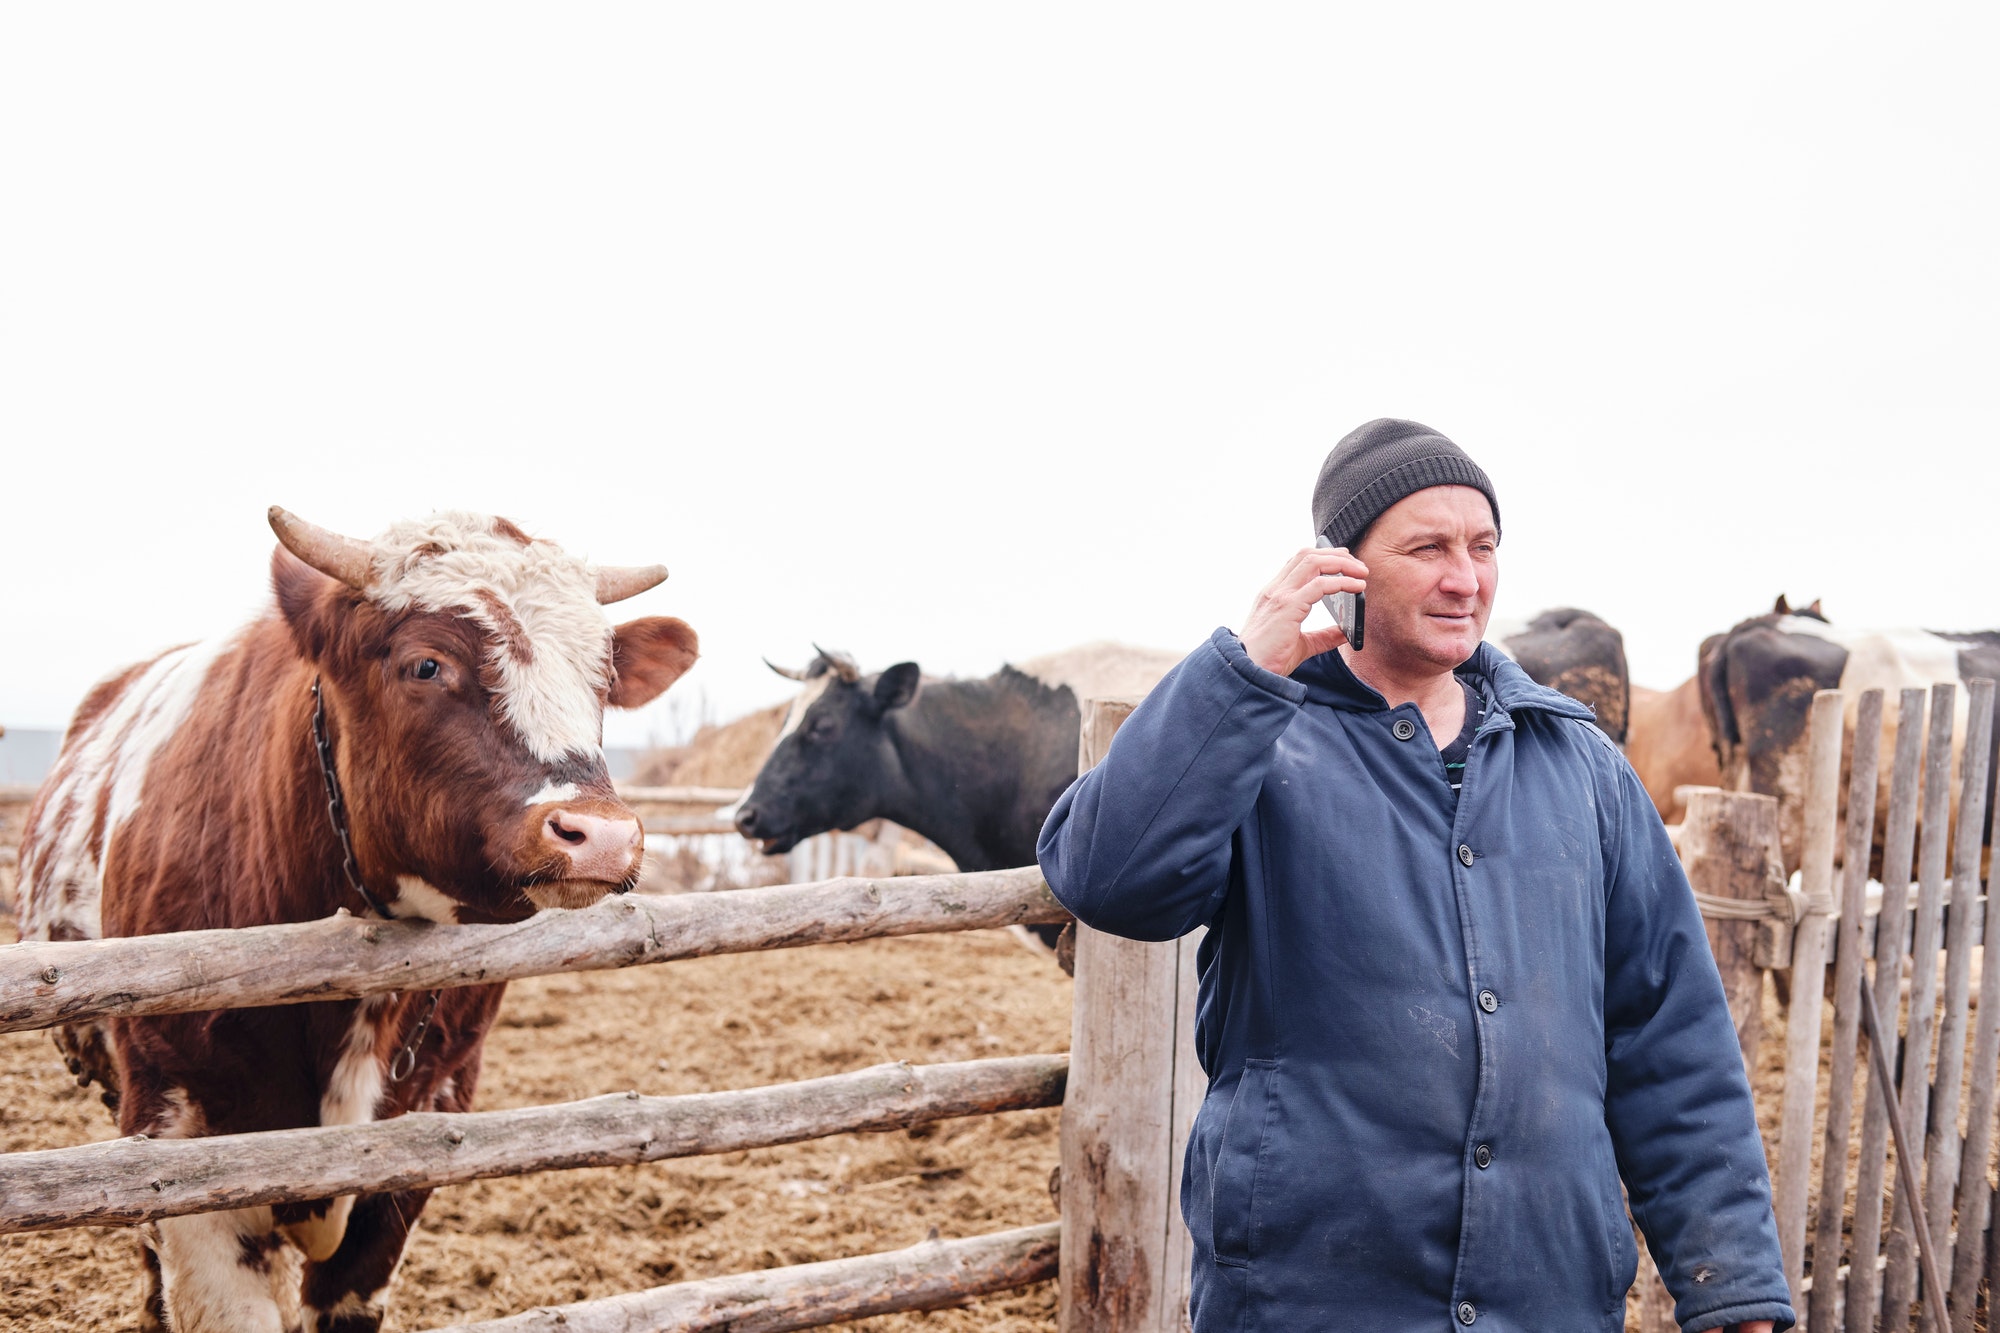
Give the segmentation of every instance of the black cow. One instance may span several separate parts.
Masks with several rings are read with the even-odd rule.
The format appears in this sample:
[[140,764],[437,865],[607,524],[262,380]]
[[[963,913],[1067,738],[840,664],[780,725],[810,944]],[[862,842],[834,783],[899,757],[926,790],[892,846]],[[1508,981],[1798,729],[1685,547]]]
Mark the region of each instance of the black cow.
[[[1179,659],[1174,653],[1096,643],[972,680],[922,679],[917,663],[907,661],[865,677],[848,656],[822,651],[804,671],[781,673],[806,683],[736,818],[737,829],[769,854],[783,853],[807,837],[883,817],[932,839],[965,871],[1034,865],[1038,832],[1052,805],[1077,774],[1081,697],[1143,695]],[[1035,928],[1052,946],[1059,928]]]

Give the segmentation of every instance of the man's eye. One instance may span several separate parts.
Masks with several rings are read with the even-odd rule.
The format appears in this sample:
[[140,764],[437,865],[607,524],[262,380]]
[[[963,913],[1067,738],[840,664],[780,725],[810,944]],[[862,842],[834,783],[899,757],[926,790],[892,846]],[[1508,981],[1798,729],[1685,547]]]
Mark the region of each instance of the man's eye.
[[426,658],[421,661],[416,668],[415,675],[419,680],[430,680],[437,677],[440,671],[440,664],[434,658]]

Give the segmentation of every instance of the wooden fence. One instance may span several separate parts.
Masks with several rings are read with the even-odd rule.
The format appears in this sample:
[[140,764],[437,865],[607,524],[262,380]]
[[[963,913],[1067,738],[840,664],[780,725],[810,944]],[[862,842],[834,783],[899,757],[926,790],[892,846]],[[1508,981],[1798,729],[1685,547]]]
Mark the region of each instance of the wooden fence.
[[[1921,1327],[1967,1333],[1984,1324],[1981,1285],[2000,1266],[2000,1232],[1989,1230],[2000,1083],[2000,966],[1989,966],[2000,924],[1980,889],[1994,706],[1994,683],[1973,680],[1962,708],[1953,684],[1903,691],[1889,726],[1879,689],[1850,699],[1830,690],[1816,696],[1810,708],[1803,863],[1796,889],[1783,884],[1776,849],[1776,806],[1769,798],[1711,791],[1694,793],[1680,847],[1705,915],[1750,1069],[1756,1066],[1765,969],[1790,965],[1782,1105],[1773,1161],[1775,1211],[1794,1304],[1811,1333]],[[1670,1304],[1648,1265],[1640,1301],[1640,1333],[1673,1328]],[[1889,770],[1885,822],[1877,838],[1878,781]]]
[[[20,1031],[113,1016],[312,1002],[895,935],[1059,923],[1070,919],[1034,869],[830,880],[713,894],[615,897],[583,911],[547,913],[509,925],[447,926],[340,916],[311,923],[76,942],[33,942],[0,947],[0,1031]],[[139,1222],[191,1213],[441,1185],[489,1177],[744,1150],[851,1132],[905,1128],[941,1119],[1063,1104],[1070,1057],[1032,1054],[925,1067],[899,1063],[776,1087],[672,1097],[617,1095],[514,1111],[412,1114],[376,1123],[178,1140],[130,1139],[0,1156],[0,1233]],[[961,1240],[925,1242],[907,1250],[692,1282],[528,1313],[459,1329],[665,1330],[810,1328],[887,1312],[935,1309],[1055,1277],[1061,1225],[1047,1224]],[[722,833],[714,811],[736,793],[691,789],[634,789],[624,793],[652,826],[696,837]]]
[[[771,1088],[677,1097],[616,1096],[517,1111],[411,1115],[375,1124],[180,1141],[126,1140],[0,1157],[0,1232],[139,1221],[184,1213],[724,1151],[1061,1103],[1061,1223],[822,1263],[685,1283],[522,1314],[453,1331],[804,1329],[892,1311],[934,1309],[1058,1276],[1062,1333],[1183,1333],[1190,1247],[1177,1204],[1182,1149],[1206,1082],[1192,1054],[1195,940],[1142,944],[1078,928],[1071,1056],[1021,1056],[925,1067],[896,1064]],[[1942,1290],[1952,1330],[1971,1330],[1982,1278],[2000,1258],[1988,1227],[2000,1079],[2000,966],[1972,970],[2000,928],[1979,884],[1993,687],[1974,682],[1963,745],[1956,840],[1950,837],[1954,687],[1909,692],[1897,711],[1879,892],[1869,886],[1883,713],[1879,691],[1860,697],[1846,729],[1841,696],[1823,692],[1812,704],[1805,864],[1797,887],[1785,885],[1777,856],[1777,807],[1770,797],[1695,790],[1679,846],[1705,916],[1748,1066],[1757,1063],[1766,970],[1790,967],[1783,1104],[1774,1157],[1777,1220],[1795,1303],[1812,1331],[1908,1328],[1912,1313],[1935,1320]],[[303,1002],[883,936],[1065,921],[1068,916],[1033,869],[789,885],[712,895],[616,899],[507,926],[443,926],[342,917],[300,925],[0,948],[0,1032],[99,1017]],[[1085,704],[1079,756],[1086,767],[1102,756],[1131,703],[1092,699]],[[1674,1327],[1664,1290],[1647,1264],[1637,1305],[1641,1333]],[[1867,1042],[1864,998],[1881,1010],[1882,1041]],[[1838,809],[1843,770],[1850,794],[1844,830]]]

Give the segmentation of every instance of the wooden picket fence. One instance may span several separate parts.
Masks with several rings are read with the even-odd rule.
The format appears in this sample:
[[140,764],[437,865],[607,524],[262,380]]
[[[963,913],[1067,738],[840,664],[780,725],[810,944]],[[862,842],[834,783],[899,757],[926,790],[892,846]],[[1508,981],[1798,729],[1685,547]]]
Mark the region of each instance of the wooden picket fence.
[[[1962,699],[1952,683],[1902,691],[1893,723],[1885,823],[1875,837],[1885,718],[1883,692],[1820,692],[1811,706],[1803,865],[1797,890],[1787,890],[1777,864],[1775,803],[1761,796],[1695,792],[1681,841],[1751,1067],[1755,1064],[1764,969],[1790,965],[1782,1111],[1773,1164],[1776,1218],[1795,1307],[1812,1333],[1920,1327],[1966,1333],[1983,1324],[1982,1283],[2000,1268],[2000,1231],[1990,1230],[2000,1078],[2000,966],[1989,966],[2000,925],[1980,888],[1994,709],[1994,683],[1973,680]],[[1672,1329],[1671,1305],[1649,1265],[1642,1274],[1639,1333]],[[1870,862],[1880,845],[1880,888],[1870,886]]]

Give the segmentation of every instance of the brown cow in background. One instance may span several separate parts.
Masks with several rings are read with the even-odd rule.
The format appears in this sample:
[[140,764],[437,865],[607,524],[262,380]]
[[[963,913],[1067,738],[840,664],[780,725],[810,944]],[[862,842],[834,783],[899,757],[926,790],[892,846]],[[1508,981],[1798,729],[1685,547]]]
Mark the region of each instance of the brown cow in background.
[[1625,753],[1666,824],[1679,824],[1685,817],[1685,803],[1675,793],[1684,786],[1721,786],[1721,775],[1701,706],[1699,678],[1693,676],[1671,691],[1662,691],[1633,686]]
[[[650,617],[611,627],[599,607],[657,585],[666,570],[595,569],[502,519],[450,512],[396,525],[370,543],[336,536],[273,508],[275,608],[239,631],[121,671],[89,693],[38,796],[23,845],[21,923],[25,939],[74,939],[308,921],[342,910],[444,921],[518,921],[545,907],[580,908],[633,885],[641,865],[641,825],[612,789],[601,748],[602,709],[651,701],[695,661],[696,635],[679,619]],[[124,1133],[176,1138],[367,1121],[415,1110],[468,1110],[479,1074],[482,1044],[504,988],[497,985],[304,1005],[116,1019],[63,1030],[73,1072],[104,1082]],[[427,1190],[165,1218],[146,1229],[148,1328],[372,1333],[384,1318],[388,1285]],[[345,829],[337,829],[328,798],[336,783]]]

